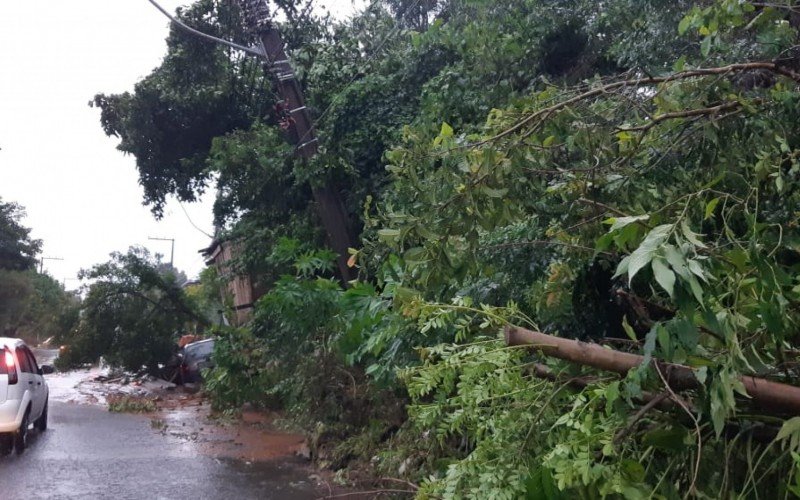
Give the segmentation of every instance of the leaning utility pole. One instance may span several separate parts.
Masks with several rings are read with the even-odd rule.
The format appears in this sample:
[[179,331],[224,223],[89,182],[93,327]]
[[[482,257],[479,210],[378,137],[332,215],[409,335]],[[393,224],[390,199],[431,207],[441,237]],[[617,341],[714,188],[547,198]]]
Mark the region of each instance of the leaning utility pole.
[[[265,0],[237,0],[245,18],[245,22],[252,33],[258,35],[269,70],[274,76],[276,92],[282,100],[276,107],[280,115],[279,117],[290,141],[295,145],[295,150],[300,157],[307,161],[318,153],[318,142],[310,115],[305,105],[301,89],[284,49],[283,41],[278,31],[269,19],[269,9]],[[338,254],[337,263],[342,280],[346,283],[352,279],[352,272],[348,264],[348,249],[354,246],[349,219],[339,192],[332,181],[326,180],[322,186],[312,186],[313,195],[318,208],[318,213],[326,232],[330,246]]]
[[[283,47],[283,41],[279,33],[270,20],[270,12],[266,0],[237,0],[249,30],[258,37],[261,47],[255,48],[243,46],[202,33],[188,26],[170,14],[154,0],[147,0],[172,21],[175,26],[195,36],[228,46],[250,55],[265,59],[268,71],[273,75],[275,82],[275,90],[282,100],[275,105],[281,124],[299,156],[307,161],[318,153],[318,142],[310,115],[305,105],[301,89]],[[312,191],[320,219],[327,234],[328,243],[337,254],[337,262],[341,279],[345,284],[353,278],[352,272],[348,264],[348,249],[354,246],[349,219],[339,191],[331,180],[326,179],[322,186],[312,186]]]

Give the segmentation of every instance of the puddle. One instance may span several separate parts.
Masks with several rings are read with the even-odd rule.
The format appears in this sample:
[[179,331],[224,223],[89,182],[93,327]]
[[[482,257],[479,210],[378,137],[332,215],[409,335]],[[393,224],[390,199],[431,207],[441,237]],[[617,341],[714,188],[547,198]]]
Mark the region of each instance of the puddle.
[[242,460],[248,462],[262,462],[281,458],[296,457],[306,452],[305,439],[303,435],[287,433],[277,429],[271,424],[277,415],[273,413],[250,411],[244,412],[240,420],[227,422],[214,419],[207,399],[182,387],[176,387],[165,381],[153,380],[141,382],[135,381],[126,384],[96,380],[108,376],[108,370],[95,367],[50,375],[47,379],[52,401],[81,404],[107,406],[109,397],[125,396],[147,398],[154,401],[158,411],[142,414],[150,420],[151,428],[174,441],[175,445],[184,448],[187,453],[197,453],[207,456]]

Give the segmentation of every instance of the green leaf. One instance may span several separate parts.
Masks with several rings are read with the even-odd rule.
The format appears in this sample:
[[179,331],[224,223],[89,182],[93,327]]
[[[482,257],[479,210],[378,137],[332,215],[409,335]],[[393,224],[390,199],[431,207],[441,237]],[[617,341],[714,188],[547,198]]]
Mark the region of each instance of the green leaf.
[[427,255],[426,250],[422,247],[413,247],[405,252],[403,256],[404,260],[408,263],[415,262],[421,262],[425,260]]
[[490,198],[501,198],[508,193],[508,189],[504,188],[498,189],[491,188],[487,186],[481,187],[481,191],[485,194]]
[[720,436],[722,431],[724,428],[724,423],[727,416],[727,412],[719,398],[716,396],[712,393],[710,405],[712,422],[713,427],[717,436]]
[[655,250],[663,244],[673,227],[673,224],[664,224],[657,227],[650,231],[643,242],[640,247],[646,248],[650,250]]
[[725,257],[732,262],[739,272],[745,272],[747,269],[747,264],[749,260],[748,254],[744,251],[738,248],[730,251],[725,254]]
[[619,398],[620,394],[620,381],[616,381],[611,383],[606,387],[605,392],[605,396],[608,406],[612,405]]
[[427,240],[431,241],[435,241],[440,239],[440,235],[437,234],[428,229],[424,224],[420,224],[416,226],[416,231],[419,235]]
[[699,338],[699,332],[696,326],[690,321],[686,319],[675,319],[669,323],[668,327],[673,336],[682,347],[690,353],[693,353],[697,346]]
[[690,272],[684,255],[673,245],[668,244],[664,246],[663,253],[673,270],[682,278],[687,281],[690,279]]
[[691,25],[694,16],[688,15],[680,20],[678,27],[678,31],[679,35],[685,34]]
[[663,289],[668,293],[670,297],[674,297],[675,273],[667,267],[666,262],[663,258],[658,257],[652,261],[651,266],[656,280]]
[[614,218],[614,217],[606,219],[603,223],[612,225],[608,232],[612,232],[618,230],[630,224],[635,222],[648,220],[650,216],[647,214],[643,214],[645,215],[633,216],[620,217]]
[[784,422],[777,436],[776,435],[776,440],[784,440],[788,438],[793,434],[800,433],[800,417],[792,417]]
[[700,45],[701,53],[704,57],[708,55],[710,51],[712,39],[713,38],[709,36],[705,38],[704,38]]
[[621,131],[616,134],[616,136],[620,142],[626,142],[630,141],[635,137],[629,132],[625,131]]
[[703,304],[703,292],[702,288],[694,275],[690,275],[688,281],[692,292],[698,303]]
[[705,208],[705,212],[704,219],[705,220],[709,219],[713,214],[716,207],[720,201],[720,197],[717,197],[708,202]]
[[[708,359],[702,357],[696,356],[688,356],[687,359],[686,364],[691,367],[694,367],[702,369],[703,368],[714,367],[714,362]],[[705,382],[702,379],[701,382]],[[699,375],[698,378],[699,381]]]
[[558,489],[550,470],[539,466],[529,477],[526,482],[526,500],[560,500],[567,497]]
[[706,248],[706,245],[700,241],[698,237],[699,235],[693,232],[684,219],[681,223],[681,229],[684,236],[689,241],[697,247],[702,248]]
[[380,229],[377,233],[380,240],[385,243],[389,244],[393,244],[399,238],[400,234],[400,230],[396,229]]
[[660,325],[658,329],[657,337],[660,347],[664,357],[671,358],[672,350],[672,344],[669,333],[667,329]]
[[642,243],[630,256],[630,260],[628,263],[628,268],[629,284],[638,272],[652,261],[656,251],[663,243],[666,239],[673,225],[660,225],[655,228],[647,235]]
[[621,461],[620,465],[623,471],[627,478],[633,482],[637,483],[643,481],[645,476],[645,471],[644,467],[640,462],[630,459],[625,459]]
[[694,259],[690,259],[687,263],[689,269],[694,275],[703,280],[707,282],[708,281],[706,275],[698,261]]
[[599,238],[598,238],[595,245],[595,249],[599,251],[603,251],[607,250],[614,241],[614,234],[606,233]]
[[623,316],[623,320],[622,325],[623,329],[630,339],[634,341],[638,341],[638,339],[635,332],[629,323],[627,319],[627,316]]
[[615,273],[612,278],[616,278],[625,274],[628,272],[631,257],[630,255],[623,258],[618,265]]
[[447,123],[443,122],[441,127],[440,136],[440,137],[445,138],[449,138],[453,136],[454,131],[452,127]]
[[652,327],[650,331],[646,334],[645,339],[645,343],[643,347],[643,352],[644,358],[641,366],[647,367],[652,359],[652,355],[655,350],[656,345],[656,341],[658,334],[658,330],[660,326],[657,324]]
[[630,256],[630,260],[628,264],[628,269],[629,285],[637,272],[649,264],[653,258],[655,252],[640,247]]
[[[792,453],[793,458],[798,465],[800,465],[800,456],[798,456],[796,452],[800,449],[800,417],[794,417],[785,421],[776,438],[776,441],[789,441],[789,447]],[[800,488],[800,479],[796,479],[795,481]]]
[[676,72],[680,72],[684,71],[686,62],[686,57],[687,56],[683,55],[673,64],[673,71]]

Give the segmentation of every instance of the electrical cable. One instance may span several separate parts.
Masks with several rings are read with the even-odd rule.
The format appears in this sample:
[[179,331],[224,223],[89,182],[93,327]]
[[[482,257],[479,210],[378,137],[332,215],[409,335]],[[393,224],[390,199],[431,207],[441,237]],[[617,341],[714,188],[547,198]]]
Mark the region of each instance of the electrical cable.
[[264,58],[265,54],[258,50],[240,45],[235,43],[212,36],[190,27],[170,14],[154,0],[147,0],[153,5],[174,24],[183,30],[207,40],[222,44],[236,49],[260,58]]
[[182,202],[178,200],[178,203],[187,219],[189,222],[195,229],[211,239],[214,239],[214,236],[211,235],[196,225],[189,215]]

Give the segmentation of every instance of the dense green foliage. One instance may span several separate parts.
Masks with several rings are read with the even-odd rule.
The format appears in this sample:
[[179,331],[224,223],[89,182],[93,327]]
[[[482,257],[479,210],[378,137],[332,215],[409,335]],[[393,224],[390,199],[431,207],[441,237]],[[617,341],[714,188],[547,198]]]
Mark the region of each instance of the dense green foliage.
[[69,349],[57,360],[62,367],[67,367],[96,362],[101,355],[112,365],[138,372],[144,368],[153,373],[158,372],[158,364],[166,362],[172,353],[178,337],[193,323],[206,324],[208,320],[198,314],[195,303],[188,298],[182,287],[184,281],[178,281],[177,273],[168,266],[159,265],[143,248],[131,248],[126,254],[114,253],[109,261],[82,272],[82,277],[91,281],[82,305],[80,322],[65,340]]
[[0,269],[13,270],[21,270],[32,269],[36,263],[36,256],[41,248],[41,241],[30,238],[30,230],[20,223],[25,214],[24,209],[18,204],[11,202],[3,202],[0,197]]
[[[749,374],[798,386],[797,343],[800,330],[800,49],[800,11],[795,2],[702,1],[444,0],[436,2],[378,1],[354,19],[339,23],[309,16],[283,29],[310,105],[317,110],[322,151],[308,164],[293,160],[270,117],[253,111],[239,123],[221,121],[226,131],[208,130],[202,145],[176,152],[185,170],[163,169],[169,192],[188,199],[213,176],[221,190],[216,215],[242,244],[239,270],[257,272],[262,284],[275,283],[259,301],[251,325],[223,333],[217,348],[218,368],[209,374],[209,389],[218,406],[282,402],[309,427],[320,459],[338,468],[360,458],[381,475],[401,476],[419,484],[419,498],[780,497],[800,494],[800,418],[754,405],[738,377]],[[643,354],[648,361],[622,377],[553,360],[531,350],[505,346],[497,334],[508,323]],[[349,213],[361,233],[361,248],[352,250],[350,264],[360,270],[360,279],[344,288],[334,277],[331,253],[322,249],[310,189],[324,178],[341,186]],[[156,150],[147,141],[170,136],[134,126],[140,109],[104,105],[104,113],[115,110],[115,132],[131,138],[143,177]],[[692,367],[702,387],[677,393],[649,360],[655,358]],[[150,111],[166,117],[203,116],[204,106],[190,102],[173,116],[162,102]],[[185,100],[188,88],[166,81],[160,91]],[[151,78],[169,70],[180,50],[172,45],[170,55]],[[136,104],[147,97],[143,88],[125,98]],[[204,74],[205,81],[219,89],[223,81]],[[192,8],[211,10],[215,2],[199,2]]]
[[65,292],[62,285],[48,275],[35,272],[36,257],[41,247],[41,241],[30,238],[30,229],[20,224],[25,211],[17,203],[7,203],[0,201],[0,335],[23,338],[33,343],[64,335],[70,330],[77,320],[79,300],[76,296]]

